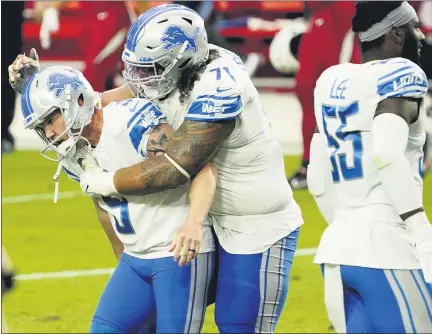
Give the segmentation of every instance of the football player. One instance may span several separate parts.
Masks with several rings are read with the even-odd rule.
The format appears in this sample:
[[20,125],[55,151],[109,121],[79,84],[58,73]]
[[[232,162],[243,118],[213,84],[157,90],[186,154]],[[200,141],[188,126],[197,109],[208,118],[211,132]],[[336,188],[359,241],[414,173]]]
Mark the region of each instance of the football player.
[[[215,247],[212,233],[207,216],[216,185],[216,170],[210,165],[206,165],[196,176],[192,182],[173,189],[169,186],[159,193],[146,196],[137,194],[112,197],[94,197],[97,215],[118,259],[118,264],[102,295],[92,321],[90,333],[122,333],[133,332],[156,321],[156,332],[187,333],[196,333],[201,330],[207,303],[207,294],[214,268]],[[71,179],[79,182],[84,170],[103,170],[108,172],[163,155],[173,132],[166,123],[165,116],[147,99],[131,99],[111,104],[103,108],[95,107],[95,94],[89,83],[79,71],[66,66],[52,66],[38,72],[27,81],[21,94],[21,105],[26,129],[35,130],[46,144],[41,153],[52,160],[49,150],[56,152],[59,167],[55,177],[63,169]],[[173,250],[176,261],[180,257],[179,266],[172,258]]]
[[356,12],[352,22],[353,31],[360,35],[362,54],[362,64],[347,63],[329,67],[318,79],[314,94],[315,114],[318,130],[314,135],[311,148],[311,160],[308,170],[309,189],[329,224],[321,239],[315,261],[322,266],[325,280],[325,302],[329,317],[338,333],[402,333],[432,332],[432,228],[422,205],[422,163],[425,138],[423,101],[428,89],[427,77],[418,64],[423,36],[419,28],[419,20],[413,7],[406,2],[361,2],[356,5]]

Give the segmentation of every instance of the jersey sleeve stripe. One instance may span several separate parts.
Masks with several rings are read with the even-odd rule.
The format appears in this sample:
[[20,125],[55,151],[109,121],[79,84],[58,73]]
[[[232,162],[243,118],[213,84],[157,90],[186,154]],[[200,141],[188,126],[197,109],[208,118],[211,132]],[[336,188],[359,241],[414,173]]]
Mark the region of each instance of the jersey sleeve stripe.
[[405,71],[409,69],[414,70],[416,70],[411,66],[406,66],[404,67],[398,68],[398,69],[394,71],[379,78],[378,81],[379,82],[392,76],[398,74],[400,74]]
[[237,117],[241,112],[243,105],[240,95],[236,97],[230,97],[234,102],[227,103],[224,101],[205,100],[203,101],[199,100],[193,102],[186,115],[184,119],[191,120],[215,121],[222,120],[231,119]]
[[141,112],[137,112],[138,116],[134,115],[134,122],[129,122],[133,124],[129,129],[129,137],[132,144],[135,150],[142,156],[144,156],[143,152],[144,148],[140,148],[140,144],[144,135],[148,133],[156,126],[162,122],[165,118],[159,109],[150,103],[145,105],[141,110]]
[[239,96],[227,96],[209,95],[199,95],[196,100],[214,100],[219,101],[219,100],[223,101],[227,101],[234,100]]
[[392,92],[388,94],[382,96],[383,98],[400,97],[411,97],[414,95],[420,95],[425,93],[425,90],[413,89],[412,90],[408,90],[401,92]]
[[408,91],[406,90],[418,91],[418,93],[426,93],[428,88],[428,83],[425,77],[424,77],[418,73],[409,72],[392,79],[382,83],[378,83],[377,88],[377,94],[380,96],[402,93]]
[[80,180],[79,176],[74,173],[65,167],[63,166],[64,171],[65,171],[69,178],[73,180],[73,181],[80,182]]
[[139,115],[141,115],[144,110],[152,104],[153,103],[149,102],[147,103],[137,111],[136,112],[131,118],[128,122],[127,125],[127,127],[128,129],[131,125],[136,119]]

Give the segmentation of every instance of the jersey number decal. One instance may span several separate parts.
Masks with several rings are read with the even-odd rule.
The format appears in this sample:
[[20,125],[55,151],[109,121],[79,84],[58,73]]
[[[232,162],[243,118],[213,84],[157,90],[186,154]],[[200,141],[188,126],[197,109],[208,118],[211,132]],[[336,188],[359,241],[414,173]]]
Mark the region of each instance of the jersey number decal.
[[220,68],[215,68],[210,70],[210,72],[216,72],[216,80],[221,80],[222,70],[235,82],[236,82],[236,80],[234,76],[231,73],[228,67],[224,67]]
[[[358,113],[358,102],[355,102],[347,106],[340,106],[322,105],[323,125],[324,131],[327,138],[328,146],[335,148],[330,157],[330,159],[332,166],[332,178],[335,183],[339,182],[342,174],[343,179],[347,181],[362,178],[363,176],[362,156],[363,152],[363,146],[361,134],[360,132],[344,132],[347,125],[347,118]],[[352,163],[349,168],[347,154],[345,153],[339,153],[340,145],[341,142],[352,142],[353,151]],[[328,133],[327,126],[327,120],[336,118],[340,121],[340,125],[333,136]]]
[[111,215],[114,217],[116,229],[120,234],[136,234],[132,226],[129,215],[128,207],[128,203],[125,199],[122,201],[118,199],[110,197],[103,197],[103,201],[112,209],[119,209],[119,215],[120,219],[117,219],[117,215]]

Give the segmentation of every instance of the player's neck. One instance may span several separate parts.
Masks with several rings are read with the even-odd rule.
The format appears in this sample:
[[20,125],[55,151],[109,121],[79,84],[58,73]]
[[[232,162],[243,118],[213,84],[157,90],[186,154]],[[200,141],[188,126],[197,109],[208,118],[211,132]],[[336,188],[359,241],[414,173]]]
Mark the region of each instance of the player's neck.
[[388,58],[393,58],[396,56],[395,55],[385,51],[381,49],[371,49],[367,51],[362,53],[361,60],[362,58],[362,63],[366,63],[372,61],[390,59]]
[[102,131],[103,125],[103,109],[97,108],[95,108],[90,124],[89,124],[83,129],[82,136],[86,138],[90,143],[91,145],[95,146],[99,143]]

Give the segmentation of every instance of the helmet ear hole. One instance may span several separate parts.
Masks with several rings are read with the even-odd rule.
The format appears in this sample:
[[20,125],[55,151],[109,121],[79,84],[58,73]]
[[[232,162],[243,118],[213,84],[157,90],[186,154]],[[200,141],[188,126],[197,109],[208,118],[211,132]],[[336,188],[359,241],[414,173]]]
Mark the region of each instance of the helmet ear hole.
[[192,25],[192,20],[188,18],[182,17],[183,20],[187,22],[191,25]]
[[191,58],[186,59],[182,64],[180,64],[178,68],[181,69],[187,66],[188,64],[191,60]]
[[82,93],[81,93],[79,97],[78,96],[78,101],[77,101],[79,105],[79,106],[83,106],[84,104],[84,97]]

